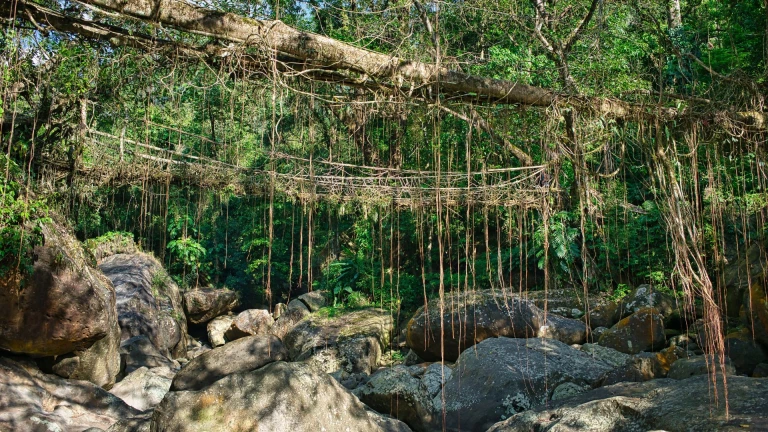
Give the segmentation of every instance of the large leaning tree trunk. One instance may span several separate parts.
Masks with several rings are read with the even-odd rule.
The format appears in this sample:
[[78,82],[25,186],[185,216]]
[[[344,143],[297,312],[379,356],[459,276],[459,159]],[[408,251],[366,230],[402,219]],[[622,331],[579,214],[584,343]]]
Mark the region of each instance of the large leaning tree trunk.
[[[439,98],[448,101],[471,101],[475,103],[506,104],[546,107],[558,104],[577,108],[606,118],[637,119],[656,117],[669,120],[692,115],[687,112],[656,105],[637,105],[613,98],[566,94],[513,81],[477,76],[430,63],[409,60],[365,49],[324,36],[295,29],[278,20],[258,20],[195,6],[182,0],[80,0],[76,2],[123,16],[213,38],[228,44],[227,48],[210,46],[192,47],[164,41],[96,21],[86,21],[44,8],[28,0],[5,0],[0,3],[0,13],[3,17],[24,19],[39,27],[49,26],[56,30],[104,40],[117,45],[127,45],[139,48],[155,45],[179,45],[183,54],[205,57],[217,56],[228,48],[254,47],[273,56],[282,71],[290,71],[309,78],[337,82],[355,87],[383,89],[400,92],[408,97]],[[764,130],[768,117],[763,112],[708,113],[709,116],[723,116],[743,127]]]

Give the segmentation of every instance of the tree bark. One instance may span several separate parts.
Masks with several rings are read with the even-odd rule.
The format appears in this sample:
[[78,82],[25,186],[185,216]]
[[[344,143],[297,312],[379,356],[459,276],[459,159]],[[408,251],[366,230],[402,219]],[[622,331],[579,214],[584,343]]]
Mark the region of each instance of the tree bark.
[[[306,63],[305,67],[326,68],[333,70],[345,70],[359,74],[365,79],[386,82],[401,89],[422,88],[439,84],[439,93],[447,97],[471,98],[481,102],[517,104],[532,106],[550,106],[563,96],[551,90],[511,81],[470,75],[428,63],[407,60],[357,47],[328,37],[294,29],[280,21],[256,20],[232,14],[196,7],[185,2],[174,0],[83,0],[82,2],[138,19],[158,23],[181,30],[212,37],[233,43],[272,49]],[[639,112],[636,108],[620,100],[605,98],[576,98],[572,96],[568,99],[570,104],[578,103],[607,116],[627,117]]]

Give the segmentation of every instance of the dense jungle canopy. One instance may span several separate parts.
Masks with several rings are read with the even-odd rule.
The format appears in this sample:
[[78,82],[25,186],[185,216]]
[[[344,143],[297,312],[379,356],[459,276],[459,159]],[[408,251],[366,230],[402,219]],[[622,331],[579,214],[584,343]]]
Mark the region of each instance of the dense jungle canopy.
[[721,317],[736,313],[723,295],[723,268],[766,237],[765,92],[768,69],[768,4],[757,0],[483,0],[461,1],[379,0],[4,0],[0,6],[3,21],[0,95],[3,182],[0,197],[0,264],[5,275],[26,272],[38,237],[34,226],[52,210],[65,216],[82,240],[126,231],[166,263],[181,286],[227,286],[254,304],[273,304],[312,289],[330,290],[339,305],[376,304],[410,311],[445,292],[481,288],[521,291],[569,286],[619,295],[629,286],[648,282],[678,293],[689,308],[702,307],[715,345],[722,344]]

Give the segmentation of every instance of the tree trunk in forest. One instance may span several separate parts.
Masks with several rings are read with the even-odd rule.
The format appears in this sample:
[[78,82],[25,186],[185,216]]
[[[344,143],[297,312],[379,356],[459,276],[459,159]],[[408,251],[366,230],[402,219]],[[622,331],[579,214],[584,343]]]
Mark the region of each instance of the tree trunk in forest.
[[668,0],[668,26],[670,30],[672,30],[682,26],[681,8],[679,0]]
[[[167,26],[180,30],[212,37],[226,42],[278,51],[281,69],[315,79],[334,82],[353,87],[399,91],[407,97],[432,99],[438,95],[457,101],[498,104],[514,104],[547,107],[557,103],[608,118],[631,119],[659,118],[669,120],[697,114],[656,105],[639,105],[608,97],[591,97],[564,93],[507,80],[471,75],[433,64],[408,60],[358,47],[324,36],[298,30],[279,21],[259,20],[202,8],[177,0],[82,0],[82,2],[130,17]],[[205,59],[219,58],[235,47],[220,48],[212,44],[195,47],[143,35],[111,25],[67,16],[26,0],[0,2],[0,12],[4,16],[27,20],[42,31],[52,27],[58,30],[140,49],[163,47],[174,48],[183,55]],[[716,119],[721,114],[739,126],[754,130],[765,129],[768,117],[758,110],[726,113],[706,113],[706,117]],[[589,12],[564,43],[564,54],[583,28],[590,16]]]
[[[257,20],[197,7],[184,2],[173,0],[83,0],[83,2],[142,20],[161,23],[174,28],[235,43],[269,48],[294,58],[305,67],[327,68],[331,70],[346,70],[361,75],[361,80],[384,80],[403,90],[423,88],[439,82],[440,92],[485,102],[520,104],[534,106],[549,106],[556,102],[559,95],[551,90],[510,81],[476,76],[426,63],[407,60],[357,47],[324,36],[298,30],[278,21]],[[633,111],[633,107],[623,101],[604,98],[584,98],[581,102],[604,115],[626,117]]]

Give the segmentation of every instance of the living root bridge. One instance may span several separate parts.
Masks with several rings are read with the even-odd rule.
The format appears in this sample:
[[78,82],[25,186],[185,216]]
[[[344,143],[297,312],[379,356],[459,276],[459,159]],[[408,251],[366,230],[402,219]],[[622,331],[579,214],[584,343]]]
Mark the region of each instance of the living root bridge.
[[[448,100],[495,104],[515,104],[537,107],[571,107],[606,118],[633,120],[656,118],[671,120],[702,116],[687,111],[650,104],[636,104],[613,98],[563,94],[553,90],[512,81],[472,75],[435,64],[408,60],[358,47],[324,36],[295,29],[278,20],[258,20],[198,7],[180,0],[82,0],[77,2],[91,8],[95,7],[125,17],[163,25],[177,30],[211,37],[227,44],[227,48],[208,45],[194,47],[133,32],[113,25],[71,17],[42,7],[27,0],[13,0],[0,3],[0,12],[4,17],[25,19],[40,29],[48,28],[140,49],[173,48],[183,55],[200,58],[221,57],[237,47],[253,47],[270,54],[272,61],[279,62],[279,71],[311,79],[336,83],[364,89],[394,91],[410,98],[420,98],[426,94]],[[717,122],[742,129],[764,130],[768,121],[768,116],[758,111],[711,112],[704,115]]]
[[[555,189],[539,186],[539,180],[548,167],[544,165],[490,169],[474,172],[440,172],[354,165],[317,159],[310,160],[282,153],[269,153],[270,167],[248,167],[227,163],[200,155],[183,153],[88,128],[84,135],[84,162],[77,166],[77,176],[86,178],[89,184],[104,184],[119,185],[144,183],[197,185],[206,189],[219,189],[230,188],[238,195],[268,195],[273,187],[277,192],[304,202],[324,199],[332,201],[361,201],[384,204],[393,203],[404,206],[435,206],[438,202],[438,193],[443,204],[456,205],[516,206],[536,207],[540,202],[542,194],[561,192]],[[44,163],[48,169],[62,176],[71,174],[70,161],[47,158]]]

